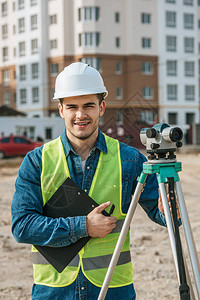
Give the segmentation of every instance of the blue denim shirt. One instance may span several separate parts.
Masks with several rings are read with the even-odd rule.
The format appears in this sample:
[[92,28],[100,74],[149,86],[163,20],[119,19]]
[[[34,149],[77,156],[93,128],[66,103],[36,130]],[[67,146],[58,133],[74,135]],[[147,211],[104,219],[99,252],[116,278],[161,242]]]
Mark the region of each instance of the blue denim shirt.
[[[34,150],[28,153],[21,164],[15,186],[15,193],[13,199],[11,208],[12,216],[12,232],[17,242],[39,245],[47,245],[53,247],[61,247],[72,243],[83,237],[87,236],[86,221],[86,216],[62,218],[53,219],[42,215],[43,211],[43,204],[40,181],[42,161],[42,147]],[[107,153],[107,148],[104,136],[100,130],[95,147],[91,151],[89,157],[87,158],[84,171],[82,169],[80,156],[74,151],[66,136],[65,129],[61,137],[70,173],[72,180],[82,188],[88,194],[98,161],[100,151]],[[137,184],[137,178],[141,173],[143,163],[146,159],[138,150],[120,142],[120,150],[122,166],[122,211],[126,214],[130,204],[131,198]],[[99,288],[91,284],[84,276],[80,270],[79,275],[74,283],[68,287],[58,288],[52,288],[45,286],[33,285],[33,299],[43,299],[43,297],[50,299],[97,299],[91,298],[92,292],[98,296]],[[167,226],[163,215],[158,209],[157,205],[158,193],[158,185],[155,175],[148,176],[146,184],[140,198],[139,203],[148,215],[153,221],[162,225]],[[132,284],[124,288],[118,288],[131,291],[131,296],[135,294]],[[108,297],[111,292],[111,299],[118,299],[113,294],[115,289],[109,289]],[[120,291],[120,299],[133,299],[135,298],[127,298],[126,292],[124,298]],[[88,298],[81,298],[81,293],[88,296]],[[105,202],[111,200],[105,198]],[[76,290],[77,298],[74,295]],[[87,285],[88,291],[85,290]]]

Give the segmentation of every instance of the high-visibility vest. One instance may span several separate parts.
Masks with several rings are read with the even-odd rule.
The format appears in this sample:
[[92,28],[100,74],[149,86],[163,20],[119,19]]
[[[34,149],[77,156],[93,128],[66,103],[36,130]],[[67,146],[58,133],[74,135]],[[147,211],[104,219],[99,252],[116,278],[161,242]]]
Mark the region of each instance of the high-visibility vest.
[[[119,142],[105,135],[108,153],[100,152],[99,159],[90,190],[89,196],[95,200],[99,205],[108,201],[115,205],[115,209],[113,214],[117,219],[116,226],[111,233],[104,238],[91,238],[87,244],[62,272],[58,273],[53,266],[48,263],[36,249],[32,246],[32,253],[34,273],[34,280],[35,284],[45,285],[53,287],[61,287],[69,285],[74,282],[77,277],[80,267],[88,280],[95,285],[101,287],[102,285],[115,247],[126,215],[122,213],[121,207],[122,195],[122,175]],[[41,185],[43,200],[43,206],[47,202],[59,187],[70,175],[61,139],[60,137],[44,145],[42,156],[42,162]],[[130,232],[128,232],[118,261],[110,283],[109,287],[120,287],[133,283],[133,274],[130,250]]]

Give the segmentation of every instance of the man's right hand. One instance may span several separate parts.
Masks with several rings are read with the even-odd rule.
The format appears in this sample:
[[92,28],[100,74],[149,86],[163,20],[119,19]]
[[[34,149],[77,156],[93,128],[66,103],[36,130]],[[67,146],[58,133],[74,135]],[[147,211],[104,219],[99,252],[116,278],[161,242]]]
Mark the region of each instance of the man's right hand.
[[116,227],[116,224],[117,218],[112,216],[108,217],[104,216],[102,213],[103,210],[110,206],[110,201],[105,203],[104,203],[92,210],[87,216],[86,223],[88,235],[92,237],[96,237],[103,238],[109,233]]

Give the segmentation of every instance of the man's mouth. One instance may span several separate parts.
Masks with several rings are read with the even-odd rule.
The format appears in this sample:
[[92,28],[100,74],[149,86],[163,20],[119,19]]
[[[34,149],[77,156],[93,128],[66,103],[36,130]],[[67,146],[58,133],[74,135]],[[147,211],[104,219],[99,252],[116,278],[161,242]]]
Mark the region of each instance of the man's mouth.
[[85,127],[91,122],[89,121],[85,121],[83,122],[77,121],[73,123],[75,124],[74,125],[81,127]]

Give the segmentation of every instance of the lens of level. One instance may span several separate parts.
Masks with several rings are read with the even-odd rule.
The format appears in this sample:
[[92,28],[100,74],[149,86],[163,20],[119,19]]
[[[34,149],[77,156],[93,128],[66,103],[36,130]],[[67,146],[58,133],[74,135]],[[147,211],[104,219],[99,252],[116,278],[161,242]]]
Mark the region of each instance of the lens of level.
[[169,133],[169,136],[172,141],[174,142],[178,142],[182,139],[183,135],[183,134],[182,130],[178,127],[174,127],[173,129],[172,127]]

